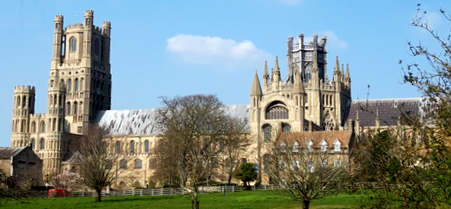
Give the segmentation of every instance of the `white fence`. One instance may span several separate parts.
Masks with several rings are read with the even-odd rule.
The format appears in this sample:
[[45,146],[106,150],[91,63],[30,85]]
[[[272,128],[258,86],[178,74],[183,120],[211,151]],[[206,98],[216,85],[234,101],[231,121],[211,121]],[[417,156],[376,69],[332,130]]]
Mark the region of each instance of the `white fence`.
[[[149,195],[153,196],[166,195],[183,195],[188,192],[181,188],[160,188],[158,189],[144,189],[122,190],[118,191],[112,190],[108,193],[102,193],[102,196],[140,196]],[[227,190],[227,192],[236,192],[241,190],[235,186],[217,186],[215,187],[199,187],[199,193],[203,193],[224,192],[225,187]],[[88,197],[95,196],[95,192],[71,192],[70,196],[75,197]]]

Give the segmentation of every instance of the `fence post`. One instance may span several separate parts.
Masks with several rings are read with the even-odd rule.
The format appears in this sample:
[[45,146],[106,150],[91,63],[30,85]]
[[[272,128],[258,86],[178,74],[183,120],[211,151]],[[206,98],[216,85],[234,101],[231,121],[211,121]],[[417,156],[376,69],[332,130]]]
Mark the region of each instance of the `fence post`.
[[234,192],[235,188],[235,186],[232,186],[232,192]]
[[164,193],[163,190],[164,192],[163,188],[161,188],[160,195],[164,195]]
[[154,196],[154,189],[151,189],[151,196]]

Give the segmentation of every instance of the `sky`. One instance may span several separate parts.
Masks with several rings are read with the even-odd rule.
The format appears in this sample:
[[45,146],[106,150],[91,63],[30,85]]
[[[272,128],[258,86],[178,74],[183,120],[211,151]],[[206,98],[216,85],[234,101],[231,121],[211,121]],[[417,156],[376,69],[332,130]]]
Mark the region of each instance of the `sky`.
[[54,15],[64,15],[65,26],[83,22],[85,10],[94,10],[94,25],[101,26],[103,21],[110,21],[112,26],[111,35],[112,110],[157,108],[161,106],[161,96],[171,97],[177,95],[202,94],[216,94],[224,104],[249,104],[249,94],[256,70],[261,80],[266,59],[270,68],[274,66],[275,57],[278,56],[283,79],[287,71],[287,38],[292,35],[296,41],[300,32],[311,38],[314,34],[327,37],[328,73],[331,79],[336,55],[342,64],[349,63],[352,85],[352,99],[412,98],[422,96],[415,88],[402,83],[403,72],[398,60],[402,60],[405,64],[415,62],[427,68],[427,64],[423,59],[409,55],[408,42],[427,45],[429,50],[440,52],[440,48],[427,32],[410,25],[417,11],[417,3],[421,3],[421,11],[426,10],[425,21],[440,34],[450,34],[451,22],[441,17],[440,8],[451,12],[451,0],[442,0],[418,2],[406,1],[266,0],[190,0],[170,0],[164,1],[138,0],[0,0],[0,147],[10,147],[11,123],[14,85],[31,85],[36,87],[36,113],[46,113],[49,70],[52,57]]

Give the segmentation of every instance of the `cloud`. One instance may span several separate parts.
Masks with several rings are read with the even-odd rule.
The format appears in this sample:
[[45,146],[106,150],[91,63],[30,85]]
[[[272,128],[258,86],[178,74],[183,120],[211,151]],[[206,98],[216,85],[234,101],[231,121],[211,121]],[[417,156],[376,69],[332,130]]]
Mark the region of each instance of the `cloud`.
[[432,12],[428,12],[423,18],[424,21],[422,22],[427,23],[428,27],[428,28],[435,29],[441,23],[442,19],[442,15],[438,14],[440,13]]
[[179,34],[166,40],[167,42],[166,50],[182,59],[182,61],[187,63],[209,65],[222,66],[231,69],[254,66],[263,63],[263,61],[273,56],[256,47],[251,41],[245,40],[238,43],[234,40],[217,37],[202,36],[182,34]]
[[[326,36],[327,38],[327,48],[333,48],[342,50],[347,48],[347,43],[342,40],[338,38],[334,31],[330,30],[327,31],[319,32],[318,35],[319,40],[321,37]],[[311,42],[313,39],[313,37],[306,37],[305,40],[305,42]]]

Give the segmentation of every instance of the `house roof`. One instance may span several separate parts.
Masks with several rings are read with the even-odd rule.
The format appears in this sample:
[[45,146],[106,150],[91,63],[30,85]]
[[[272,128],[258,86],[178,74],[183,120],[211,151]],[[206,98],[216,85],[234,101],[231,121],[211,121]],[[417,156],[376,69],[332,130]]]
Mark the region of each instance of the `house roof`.
[[26,148],[26,146],[24,147],[0,147],[0,159],[7,159],[11,158],[11,157],[16,155]]
[[[161,134],[156,125],[156,118],[158,113],[158,109],[136,109],[134,110],[114,110],[100,111],[96,119],[101,127],[105,127],[109,129],[109,134],[114,135],[144,135]],[[251,107],[248,105],[227,105],[222,107],[226,115],[242,119],[249,121],[250,115],[249,108]]]

